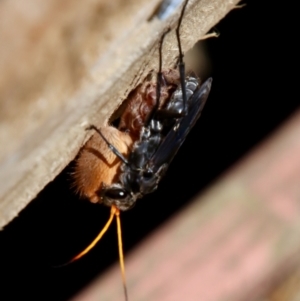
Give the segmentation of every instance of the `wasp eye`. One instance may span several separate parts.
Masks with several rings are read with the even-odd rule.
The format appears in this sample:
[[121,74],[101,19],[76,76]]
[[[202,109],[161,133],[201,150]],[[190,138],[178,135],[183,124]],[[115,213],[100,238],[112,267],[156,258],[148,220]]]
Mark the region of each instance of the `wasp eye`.
[[117,188],[112,189],[108,190],[105,193],[106,197],[107,197],[111,199],[116,199],[116,200],[120,199],[124,199],[126,198],[128,194],[125,190]]

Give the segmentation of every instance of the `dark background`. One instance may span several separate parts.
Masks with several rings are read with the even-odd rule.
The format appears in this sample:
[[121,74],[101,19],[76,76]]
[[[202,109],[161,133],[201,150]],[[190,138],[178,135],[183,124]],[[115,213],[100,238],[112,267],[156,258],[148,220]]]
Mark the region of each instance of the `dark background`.
[[[213,83],[212,91],[202,116],[175,158],[166,176],[160,184],[158,191],[139,201],[133,210],[122,214],[125,253],[127,252],[174,214],[186,206],[191,198],[217,178],[221,174],[267,136],[297,109],[299,101],[299,95],[293,92],[297,86],[293,84],[293,71],[296,58],[293,54],[292,40],[287,36],[295,29],[288,25],[290,7],[284,9],[274,2],[260,1],[249,1],[244,8],[233,11],[216,27],[220,33],[220,38],[210,39],[205,44],[211,59]],[[116,233],[114,225],[98,245],[87,255],[77,262],[62,268],[52,267],[67,261],[87,246],[98,233],[108,218],[109,210],[101,206],[92,204],[78,199],[70,189],[70,165],[32,201],[26,209],[0,233],[0,242],[1,295],[8,297],[1,300],[65,300],[74,294],[97,275],[103,271],[118,259]]]

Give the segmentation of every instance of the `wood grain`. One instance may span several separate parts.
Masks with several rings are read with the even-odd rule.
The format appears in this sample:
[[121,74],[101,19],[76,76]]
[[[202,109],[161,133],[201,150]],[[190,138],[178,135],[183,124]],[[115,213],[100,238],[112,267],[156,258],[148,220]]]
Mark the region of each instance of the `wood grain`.
[[[152,69],[156,70],[158,61],[157,43],[163,31],[168,27],[174,28],[179,15],[179,9],[166,20],[149,19],[159,2],[158,0],[126,1],[89,0],[85,1],[67,1],[52,0],[41,2],[37,0],[26,0],[21,3],[16,0],[9,0],[0,2],[0,39],[2,43],[0,50],[0,143],[0,228],[13,219],[37,194],[50,181],[74,158],[82,145],[92,135],[84,129],[90,124],[103,125],[128,94],[143,78]],[[184,51],[189,49],[237,4],[238,0],[206,0],[202,1],[190,1],[182,24],[181,37]],[[164,67],[173,66],[177,55],[174,32],[167,36],[164,46]]]

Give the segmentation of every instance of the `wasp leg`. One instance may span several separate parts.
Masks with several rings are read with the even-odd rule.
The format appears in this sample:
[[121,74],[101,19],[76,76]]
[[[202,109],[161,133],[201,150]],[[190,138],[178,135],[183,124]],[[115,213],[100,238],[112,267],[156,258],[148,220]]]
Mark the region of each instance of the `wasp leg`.
[[[187,85],[186,81],[185,70],[185,64],[183,60],[184,55],[182,49],[180,38],[180,29],[182,21],[188,1],[186,0],[183,5],[176,30],[176,35],[178,46],[179,55],[178,64],[179,74],[179,78],[181,89],[182,96],[181,97],[182,101],[175,106],[171,109],[170,108],[164,109],[159,109],[160,100],[161,94],[161,88],[163,79],[162,66],[162,49],[163,43],[165,36],[170,30],[169,28],[162,36],[160,41],[159,52],[159,70],[157,74],[157,80],[156,93],[157,101],[155,107],[156,107],[151,115],[148,120],[151,120],[154,114],[158,113],[158,115],[167,118],[175,118],[175,119],[186,116],[188,113],[188,98],[192,95],[187,95],[186,85]],[[147,126],[150,123],[147,121]]]
[[159,49],[159,69],[157,73],[156,88],[156,102],[154,107],[151,113],[148,117],[145,123],[146,128],[147,127],[152,119],[154,115],[158,109],[160,104],[161,91],[162,83],[164,80],[162,70],[162,52],[163,42],[166,35],[166,34],[170,32],[170,28],[168,28],[162,35],[160,40]]
[[110,149],[124,164],[128,165],[128,162],[126,158],[110,143],[105,137],[102,133],[100,129],[99,129],[95,126],[94,125],[90,125],[86,130],[95,130],[101,137],[105,142]]
[[185,87],[185,65],[183,59],[184,55],[182,51],[181,43],[180,38],[180,29],[185,10],[188,2],[188,0],[186,0],[181,11],[181,12],[176,30],[176,36],[178,44],[179,56],[179,61],[178,65],[180,76],[180,81],[182,90],[183,108],[182,116],[188,115],[186,114],[188,113],[187,106],[187,99]]
[[160,41],[159,50],[159,69],[157,74],[157,78],[156,95],[157,100],[156,103],[156,108],[158,108],[160,100],[161,88],[163,78],[162,71],[162,48],[164,39],[166,35],[166,34],[170,32],[170,28],[168,28],[163,34]]

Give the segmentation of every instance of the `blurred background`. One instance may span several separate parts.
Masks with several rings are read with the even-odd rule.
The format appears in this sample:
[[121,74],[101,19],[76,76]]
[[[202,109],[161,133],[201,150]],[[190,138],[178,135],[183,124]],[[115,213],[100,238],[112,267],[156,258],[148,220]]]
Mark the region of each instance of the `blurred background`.
[[[231,177],[242,177],[244,165],[248,173],[240,190],[245,191],[252,185],[260,185],[254,182],[265,170],[251,170],[249,163],[269,156],[267,152],[276,149],[283,158],[291,158],[292,142],[299,140],[299,136],[290,139],[288,147],[281,139],[288,137],[299,124],[295,115],[299,107],[299,98],[295,91],[293,70],[297,72],[293,44],[289,36],[294,30],[288,19],[292,7],[282,7],[277,1],[244,1],[245,6],[232,12],[213,29],[219,33],[219,37],[206,40],[196,45],[207,57],[206,69],[202,77],[213,76],[213,87],[202,116],[191,132],[172,163],[165,178],[161,182],[157,191],[138,202],[134,209],[122,214],[122,218],[125,258],[130,257],[129,261],[134,260],[130,254],[140,244],[146,244],[149,236],[159,232],[169,220],[181,222],[191,214],[188,207],[203,202],[204,212],[222,220],[227,209],[225,205],[230,204],[235,208],[247,208],[255,215],[252,207],[239,203],[234,207],[234,201],[226,193]],[[109,216],[109,209],[78,199],[71,188],[72,163],[37,196],[0,234],[0,263],[2,275],[2,300],[28,299],[33,300],[67,300],[74,296],[94,279],[106,271],[118,261],[116,230],[114,225],[92,251],[79,261],[64,267],[54,268],[69,260],[87,246],[99,232]],[[214,296],[198,294],[200,300],[297,300],[298,274],[292,269],[297,267],[297,243],[293,244],[290,239],[281,243],[294,246],[278,264],[282,273],[270,278],[268,272],[257,286],[249,284],[250,279],[259,278],[259,267],[240,289],[247,287],[255,290],[255,294],[245,294]],[[269,181],[276,187],[294,183],[292,197],[296,219],[299,208],[300,192],[296,185],[300,175],[299,165],[300,159],[296,152],[290,165],[296,169],[287,182]],[[224,206],[215,211],[209,211],[209,201],[216,205],[216,200],[210,200],[210,195],[195,200],[195,196],[215,184],[224,196]],[[298,225],[295,221],[291,226],[288,213],[286,218],[277,223],[277,234],[286,234]],[[276,156],[270,156],[275,167],[268,173],[268,177],[279,176],[285,171],[286,165],[282,164],[276,168]],[[133,294],[132,300],[141,300],[134,291],[138,289],[128,273],[129,294]],[[230,291],[230,279],[224,275],[213,282],[217,291],[220,283],[229,282],[224,291]],[[113,287],[107,287],[106,295],[111,290],[122,290],[118,269]],[[213,234],[221,241],[228,239],[220,234],[223,226],[217,225]],[[176,300],[176,290],[186,285],[173,282],[174,297],[169,300]],[[202,226],[206,225],[207,233],[211,233],[209,223],[202,212]],[[280,292],[287,285],[293,293],[292,298]],[[292,124],[276,136],[276,131],[290,120]],[[275,135],[273,144],[260,146],[271,135]],[[251,196],[240,193],[240,197],[251,203]],[[186,247],[183,234],[179,246]],[[147,275],[147,269],[140,267],[142,275]],[[239,224],[232,228],[232,232],[240,230]],[[271,236],[276,234],[272,232],[272,224],[268,224]],[[272,203],[272,195],[263,195]],[[268,223],[266,206],[262,205]],[[243,268],[237,277],[243,278]],[[155,300],[168,300],[168,297],[157,298]],[[290,202],[287,193],[285,203]],[[197,300],[195,296],[185,300]],[[201,249],[201,234],[198,241]],[[199,285],[205,281],[199,278]],[[143,258],[144,263],[151,259]],[[260,267],[264,267],[263,258]],[[150,297],[142,300],[154,300]],[[98,300],[106,300],[100,296]]]

